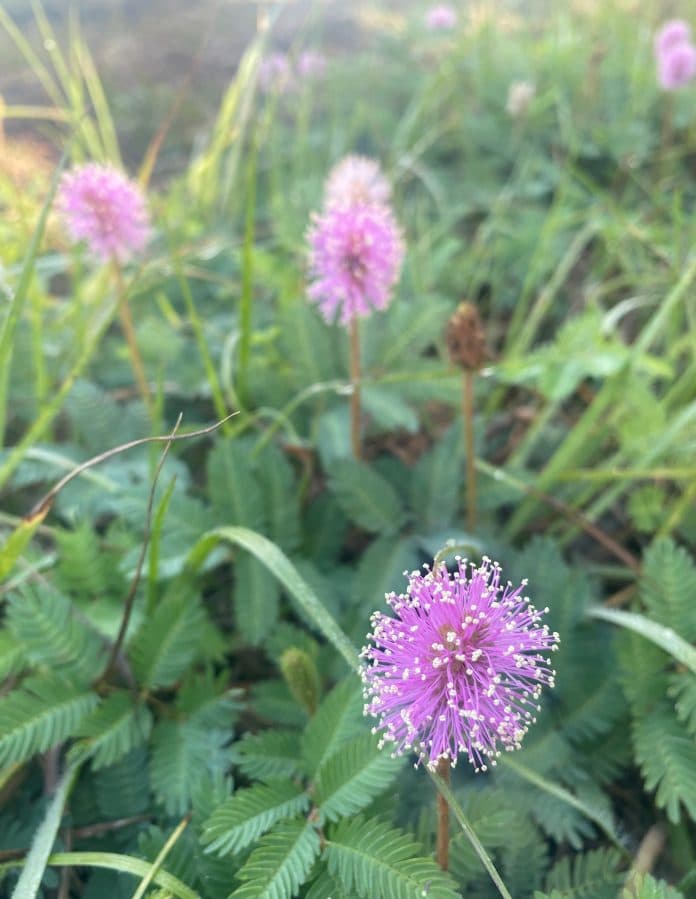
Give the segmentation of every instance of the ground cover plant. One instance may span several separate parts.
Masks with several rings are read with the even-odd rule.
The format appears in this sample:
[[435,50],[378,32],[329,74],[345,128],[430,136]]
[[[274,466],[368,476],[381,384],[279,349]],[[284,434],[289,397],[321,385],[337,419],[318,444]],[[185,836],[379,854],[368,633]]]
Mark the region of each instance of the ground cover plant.
[[298,31],[284,27],[292,9],[266,9],[207,125],[176,164],[159,167],[191,85],[162,110],[139,153],[119,141],[129,126],[124,98],[103,84],[75,16],[64,36],[38,2],[33,9],[41,45],[28,40],[7,9],[0,12],[5,38],[46,94],[44,105],[2,104],[0,204],[0,897],[163,899],[454,899],[674,899],[696,895],[696,467],[696,358],[695,327],[696,21],[660,4],[491,4],[356,4],[338,40],[328,11],[317,10]]

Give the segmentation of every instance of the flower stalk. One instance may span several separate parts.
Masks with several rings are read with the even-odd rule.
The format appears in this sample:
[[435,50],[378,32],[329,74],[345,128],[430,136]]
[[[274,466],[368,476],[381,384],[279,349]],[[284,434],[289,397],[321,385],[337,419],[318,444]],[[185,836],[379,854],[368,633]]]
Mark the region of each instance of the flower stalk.
[[349,329],[350,335],[350,365],[351,395],[351,442],[353,455],[356,460],[360,460],[362,456],[361,425],[361,369],[359,327],[358,319],[355,317],[351,320]]
[[[436,854],[437,862],[444,872],[448,870],[449,860],[449,805],[445,796],[438,790],[437,795],[437,831]],[[446,785],[450,783],[450,763],[449,758],[441,758],[437,765],[437,773]]]

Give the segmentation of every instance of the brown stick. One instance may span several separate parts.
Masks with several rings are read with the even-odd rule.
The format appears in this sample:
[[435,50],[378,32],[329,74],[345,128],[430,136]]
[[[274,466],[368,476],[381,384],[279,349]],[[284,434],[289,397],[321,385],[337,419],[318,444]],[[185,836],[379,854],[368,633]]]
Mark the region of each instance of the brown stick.
[[[439,791],[437,794],[437,833],[436,856],[437,862],[443,871],[448,871],[449,853],[449,807],[447,801]],[[437,768],[437,773],[448,785],[450,781],[450,762],[448,758],[442,758],[438,761]]]
[[155,494],[158,478],[163,466],[182,419],[182,414],[180,414],[170,436],[163,449],[155,471],[150,491],[146,515],[145,530],[142,541],[141,549],[135,573],[125,600],[124,610],[117,638],[112,648],[106,665],[98,683],[104,684],[117,663],[122,645],[126,635],[141,575],[151,531],[151,522],[154,505]]
[[474,532],[476,525],[476,509],[477,505],[475,455],[474,426],[474,372],[467,369],[463,374],[462,414],[464,423],[466,466],[466,493],[467,529],[470,534]]
[[361,372],[359,330],[357,317],[354,316],[350,323],[350,376],[352,389],[351,396],[351,436],[353,456],[357,460],[362,459],[361,428],[361,390],[360,386]]

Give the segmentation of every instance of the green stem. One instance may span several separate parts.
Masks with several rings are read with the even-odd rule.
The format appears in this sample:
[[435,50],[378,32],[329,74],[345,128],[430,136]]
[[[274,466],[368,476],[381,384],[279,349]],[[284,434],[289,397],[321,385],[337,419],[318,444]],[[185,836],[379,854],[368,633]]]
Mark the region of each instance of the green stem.
[[167,840],[133,895],[132,899],[142,899],[150,885],[152,884],[164,861],[186,828],[190,820],[190,816],[186,815],[178,825]]
[[[444,795],[438,790],[437,799],[437,835],[436,856],[438,864],[443,871],[447,871],[449,866],[449,805]],[[439,759],[437,771],[444,783],[449,784],[450,780],[450,762],[448,758]]]
[[[215,411],[218,419],[223,419],[229,414],[222,389],[206,340],[202,323],[195,306],[190,286],[182,268],[180,260],[176,254],[172,251],[171,256],[174,270],[186,307],[190,323],[192,327],[211,392]],[[225,425],[226,434],[228,429]]]
[[466,466],[466,493],[467,531],[473,535],[476,527],[477,507],[477,493],[474,424],[474,372],[466,369],[463,374],[463,385],[462,410],[464,426]]
[[154,414],[153,398],[145,372],[143,361],[137,343],[136,333],[127,295],[127,291],[120,263],[114,257],[113,266],[117,289],[117,298],[120,321],[129,351],[132,366],[138,388],[144,403],[151,416]]
[[351,438],[353,455],[356,460],[360,460],[362,456],[361,429],[361,367],[360,350],[359,327],[357,317],[355,316],[351,319],[349,332],[350,340],[350,377],[352,390],[351,395]]
[[495,867],[490,857],[471,826],[448,783],[437,773],[433,771],[429,771],[430,776],[454,815],[463,831],[495,885],[503,899],[513,899]]
[[253,298],[253,275],[255,218],[256,200],[256,176],[257,144],[253,131],[250,138],[249,157],[247,171],[247,196],[244,241],[242,252],[242,286],[239,311],[238,386],[238,395],[244,406],[248,406],[248,375],[251,353],[251,345]]

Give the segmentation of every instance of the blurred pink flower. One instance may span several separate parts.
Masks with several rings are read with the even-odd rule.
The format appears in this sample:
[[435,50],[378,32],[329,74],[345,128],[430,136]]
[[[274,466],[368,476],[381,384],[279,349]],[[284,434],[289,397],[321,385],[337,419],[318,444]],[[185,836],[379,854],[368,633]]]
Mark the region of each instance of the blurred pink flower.
[[388,204],[390,197],[390,186],[376,161],[359,155],[348,155],[329,172],[325,193],[325,204],[327,208],[356,204]]
[[297,59],[296,69],[299,76],[304,79],[319,79],[325,74],[327,66],[327,60],[323,53],[309,49],[302,52]]
[[294,87],[294,77],[291,64],[287,55],[282,53],[273,53],[263,59],[260,64],[258,75],[259,86],[263,92],[284,94],[290,92]]
[[457,24],[457,14],[454,8],[446,4],[432,6],[427,12],[425,18],[425,23],[427,28],[432,31],[441,30],[450,30],[455,28]]
[[375,309],[385,310],[391,300],[392,290],[399,278],[404,254],[404,246],[400,229],[388,207],[379,205],[360,204],[329,207],[322,215],[315,215],[308,234],[310,283],[308,294],[311,300],[318,303],[325,319],[329,322],[334,321],[339,311],[341,324],[348,324],[356,317],[366,317]]
[[689,43],[691,39],[691,27],[686,21],[678,19],[666,21],[656,33],[654,40],[654,50],[655,54],[658,59],[665,53],[669,51],[676,46],[683,43]]
[[64,219],[69,236],[75,242],[85,241],[91,253],[104,262],[112,258],[124,261],[144,247],[151,233],[146,202],[140,187],[114,166],[90,163],[77,167],[63,176],[57,200],[57,207]]
[[658,79],[662,88],[666,90],[675,90],[685,85],[693,79],[696,74],[696,47],[689,43],[681,43],[673,47],[668,51],[661,55],[658,61]]

